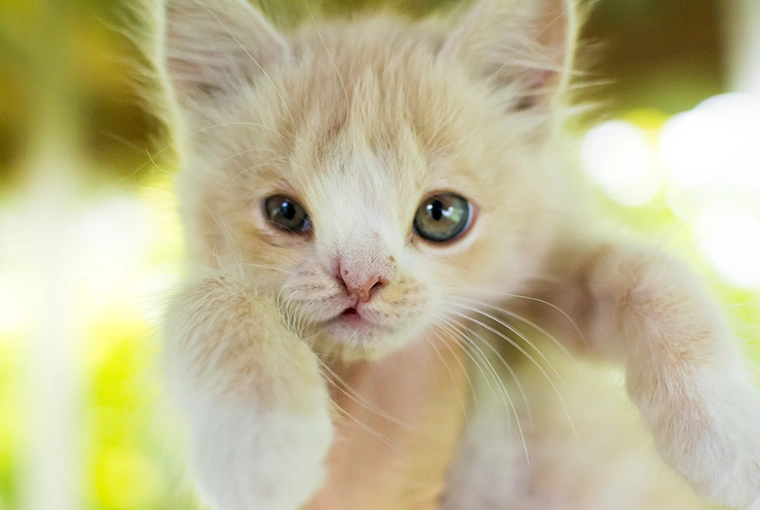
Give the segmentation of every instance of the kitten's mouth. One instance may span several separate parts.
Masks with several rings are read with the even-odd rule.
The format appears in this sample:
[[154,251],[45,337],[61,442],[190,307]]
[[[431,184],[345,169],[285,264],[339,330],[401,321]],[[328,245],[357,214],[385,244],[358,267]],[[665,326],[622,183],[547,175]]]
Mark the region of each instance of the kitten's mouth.
[[375,335],[384,332],[390,332],[392,329],[380,324],[374,320],[373,315],[370,310],[363,310],[360,302],[359,306],[351,306],[347,307],[340,313],[324,323],[323,327],[337,339],[344,337],[347,334],[352,337],[356,334],[365,335]]
[[405,340],[403,323],[400,328],[393,322],[393,318],[378,312],[360,301],[360,303],[345,303],[343,309],[330,318],[319,325],[319,335],[320,349],[326,352],[337,352],[347,360],[376,358],[389,352],[399,345],[399,340]]
[[348,307],[332,321],[345,325],[364,328],[371,325],[369,321],[354,307]]
[[358,307],[348,307],[327,323],[338,326],[342,328],[349,327],[351,330],[366,331],[376,326],[356,308]]

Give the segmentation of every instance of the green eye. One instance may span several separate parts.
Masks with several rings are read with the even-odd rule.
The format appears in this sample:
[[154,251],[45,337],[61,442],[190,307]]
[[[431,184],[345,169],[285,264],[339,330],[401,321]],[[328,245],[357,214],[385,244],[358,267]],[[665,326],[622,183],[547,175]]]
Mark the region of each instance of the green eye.
[[417,210],[413,224],[415,233],[424,239],[434,242],[444,242],[453,240],[460,236],[469,226],[471,217],[471,207],[468,201],[461,196],[451,193],[444,193],[427,198]]
[[294,200],[288,197],[280,195],[275,195],[266,199],[264,205],[267,216],[269,220],[275,227],[295,233],[301,233],[311,231],[311,221],[306,211],[303,206]]

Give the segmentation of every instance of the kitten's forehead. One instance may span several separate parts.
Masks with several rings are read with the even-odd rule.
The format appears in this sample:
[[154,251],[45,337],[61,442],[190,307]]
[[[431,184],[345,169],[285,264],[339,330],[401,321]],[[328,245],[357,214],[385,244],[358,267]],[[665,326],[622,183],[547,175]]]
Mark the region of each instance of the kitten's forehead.
[[[393,245],[405,236],[411,214],[416,206],[425,171],[424,162],[403,149],[395,149],[390,145],[383,147],[374,145],[365,130],[349,121],[327,151],[322,150],[323,158],[308,161],[314,152],[304,148],[303,152],[294,154],[293,170],[299,174],[296,184],[299,188],[298,193],[306,203],[315,224],[315,230],[320,241],[330,244],[339,244],[357,230],[372,232]],[[410,142],[399,140],[397,145],[402,145]]]
[[[501,130],[502,112],[485,86],[474,85],[467,71],[456,62],[442,59],[437,55],[435,34],[420,33],[390,24],[379,26],[351,26],[348,34],[338,30],[329,33],[325,45],[312,43],[298,64],[285,70],[285,101],[272,101],[282,106],[281,118],[285,129],[297,134],[293,137],[295,157],[323,158],[338,153],[360,159],[366,151],[382,159],[383,176],[397,172],[394,179],[414,178],[419,188],[426,177],[445,180],[455,165],[457,176],[477,180],[482,176],[466,161],[475,159]],[[409,173],[409,167],[428,167],[428,176]],[[422,164],[447,158],[459,159],[456,163],[438,165]],[[495,144],[503,146],[505,141],[500,140]]]
[[[461,81],[452,76],[454,70],[439,62],[431,48],[408,41],[396,52],[384,39],[370,39],[353,48],[332,47],[304,55],[300,64],[287,69],[283,78],[285,99],[272,102],[281,108],[279,130],[289,134],[291,144],[287,149],[294,161],[294,172],[304,172],[306,178],[330,178],[358,176],[367,179],[390,179],[403,188],[422,188],[431,180],[445,180],[456,165],[456,176],[463,177],[470,169],[467,164],[430,165],[432,159],[463,156],[458,146],[470,139],[477,128],[479,109],[493,119],[500,119],[500,115],[487,105],[477,104],[471,89],[460,89]],[[460,163],[481,151],[479,147],[460,158]],[[395,34],[401,40],[409,34]]]

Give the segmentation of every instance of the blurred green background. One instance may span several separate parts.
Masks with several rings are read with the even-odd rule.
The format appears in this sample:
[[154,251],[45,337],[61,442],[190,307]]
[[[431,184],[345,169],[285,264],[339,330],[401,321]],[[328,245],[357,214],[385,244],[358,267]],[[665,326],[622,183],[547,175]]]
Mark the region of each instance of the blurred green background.
[[[124,29],[131,19],[124,0],[2,0],[0,7],[0,509],[59,510],[165,510],[194,508],[181,454],[181,430],[164,410],[156,364],[159,348],[156,329],[163,295],[178,276],[183,250],[172,191],[172,152],[160,123],[143,108],[133,84],[146,78],[135,71],[139,56]],[[732,326],[757,362],[760,333],[760,0],[599,0],[584,30],[584,86],[578,96],[599,106],[577,126],[582,164],[595,184],[600,204],[631,227],[679,252],[693,264],[732,316]],[[282,24],[292,26],[307,16],[304,0],[266,1],[262,6]],[[377,0],[308,0],[311,9],[346,16],[379,4]],[[457,0],[395,0],[397,8],[415,17],[454,4]]]

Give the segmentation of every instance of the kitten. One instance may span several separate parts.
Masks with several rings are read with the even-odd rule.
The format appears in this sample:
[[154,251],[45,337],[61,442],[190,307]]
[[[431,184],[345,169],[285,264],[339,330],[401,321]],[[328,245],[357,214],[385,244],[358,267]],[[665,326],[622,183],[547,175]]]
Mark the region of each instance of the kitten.
[[[718,309],[683,264],[656,248],[622,240],[598,227],[588,212],[562,129],[577,27],[574,7],[559,0],[480,0],[451,31],[433,23],[414,23],[383,17],[308,26],[285,37],[244,0],[165,0],[160,12],[159,62],[179,111],[178,140],[184,162],[178,185],[188,245],[188,278],[171,303],[166,320],[166,371],[190,424],[195,473],[202,496],[217,510],[323,508],[567,509],[572,508],[696,508],[702,504],[650,456],[649,438],[636,428],[641,421],[660,456],[706,500],[742,508],[760,508],[760,401]],[[386,416],[375,447],[391,436],[390,447],[414,452],[414,477],[447,477],[446,486],[399,504],[348,495],[381,464],[333,452],[358,436],[361,412]],[[625,367],[625,387],[639,414],[618,400],[605,360]],[[404,422],[388,408],[406,417],[430,407],[404,437]],[[538,347],[510,323],[551,339]],[[562,351],[597,362],[570,361]],[[441,439],[419,448],[431,434]],[[353,390],[345,383],[362,385],[368,392]],[[459,399],[460,387],[474,395]]]

